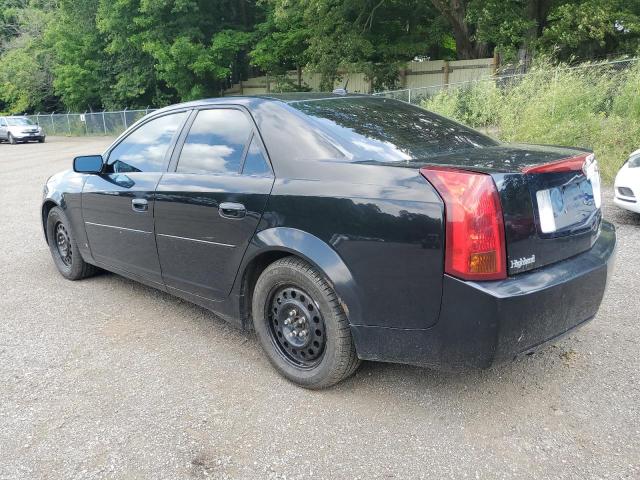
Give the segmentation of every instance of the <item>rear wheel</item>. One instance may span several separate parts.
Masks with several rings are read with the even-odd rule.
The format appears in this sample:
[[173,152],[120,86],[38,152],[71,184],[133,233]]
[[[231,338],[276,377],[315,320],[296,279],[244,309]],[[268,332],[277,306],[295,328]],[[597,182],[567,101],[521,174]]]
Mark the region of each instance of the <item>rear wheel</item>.
[[332,386],[353,374],[359,365],[347,318],[335,292],[321,274],[305,261],[295,257],[286,257],[275,262],[265,269],[256,284],[253,296],[252,308],[254,329],[269,360],[283,376],[303,387],[317,389]]
[[63,210],[58,207],[53,207],[49,213],[47,220],[47,237],[51,253],[55,264],[61,274],[66,278],[70,280],[78,280],[92,275],[96,273],[98,269],[94,266],[85,262],[82,258],[78,250],[76,241],[72,233],[69,222]]

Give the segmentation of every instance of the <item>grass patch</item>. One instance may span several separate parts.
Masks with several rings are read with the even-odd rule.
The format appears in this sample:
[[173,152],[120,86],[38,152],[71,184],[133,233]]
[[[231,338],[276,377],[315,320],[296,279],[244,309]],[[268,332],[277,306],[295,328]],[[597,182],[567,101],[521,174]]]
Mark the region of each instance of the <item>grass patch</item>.
[[422,101],[422,107],[452,118],[471,126],[495,132],[497,137],[504,141],[585,147],[594,150],[598,159],[602,176],[605,182],[612,183],[616,173],[631,152],[640,147],[640,61],[629,68],[617,70],[607,65],[591,65],[580,68],[569,69],[563,66],[554,66],[544,63],[537,65],[527,76],[499,81],[483,81],[461,87],[444,90]]

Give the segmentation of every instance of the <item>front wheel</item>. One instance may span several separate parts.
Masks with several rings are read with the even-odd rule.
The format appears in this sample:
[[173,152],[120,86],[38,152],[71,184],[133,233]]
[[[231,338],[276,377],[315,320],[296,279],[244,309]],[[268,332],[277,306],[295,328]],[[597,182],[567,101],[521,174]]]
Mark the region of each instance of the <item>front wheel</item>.
[[13,145],[17,144],[17,142],[16,140],[10,132],[8,135],[8,142]]
[[347,318],[335,292],[322,275],[306,262],[296,257],[285,257],[268,266],[257,281],[254,291],[252,305],[253,324],[259,340],[270,362],[281,374],[293,382],[306,388],[319,389],[331,386],[345,379],[354,373],[360,362],[356,354]]
[[45,143],[45,138],[40,138],[39,140],[38,138],[38,143]]
[[66,278],[70,280],[78,280],[92,275],[97,272],[97,267],[85,262],[79,253],[76,241],[71,230],[69,222],[63,210],[57,207],[51,209],[47,218],[47,238],[51,253],[55,264],[60,273]]

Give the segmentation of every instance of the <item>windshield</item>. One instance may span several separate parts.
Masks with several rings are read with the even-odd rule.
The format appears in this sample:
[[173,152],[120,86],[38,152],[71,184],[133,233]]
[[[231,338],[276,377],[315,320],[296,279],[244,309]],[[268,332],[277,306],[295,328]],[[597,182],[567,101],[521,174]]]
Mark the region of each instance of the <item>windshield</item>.
[[29,119],[28,118],[16,117],[12,118],[10,117],[6,119],[9,126],[25,126],[34,125],[34,123]]
[[639,153],[631,155],[628,162],[629,168],[636,168],[640,167],[640,151]]
[[421,108],[403,102],[377,97],[345,97],[342,98],[293,102],[290,105],[310,116],[333,137],[342,141],[345,148],[359,160],[371,160],[385,162],[393,162],[424,158],[438,154],[473,148],[478,148],[499,145],[496,141],[474,130]]

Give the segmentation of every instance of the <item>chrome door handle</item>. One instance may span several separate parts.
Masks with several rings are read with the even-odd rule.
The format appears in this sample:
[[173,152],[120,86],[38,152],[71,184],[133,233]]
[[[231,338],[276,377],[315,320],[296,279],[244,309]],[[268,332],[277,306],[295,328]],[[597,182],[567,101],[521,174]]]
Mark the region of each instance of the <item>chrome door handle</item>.
[[246,209],[244,205],[239,203],[228,202],[224,202],[219,205],[219,213],[221,217],[234,219],[243,218],[246,214]]
[[148,210],[148,201],[145,199],[134,198],[136,199],[132,199],[131,203],[132,205],[132,209],[136,212],[147,212]]

